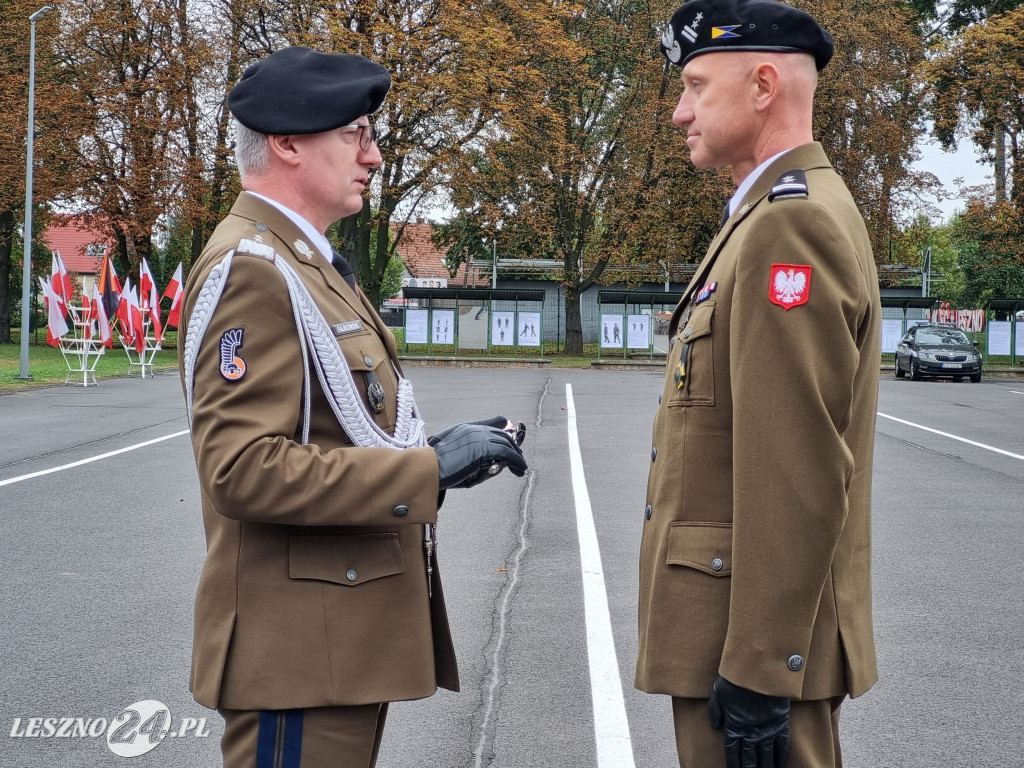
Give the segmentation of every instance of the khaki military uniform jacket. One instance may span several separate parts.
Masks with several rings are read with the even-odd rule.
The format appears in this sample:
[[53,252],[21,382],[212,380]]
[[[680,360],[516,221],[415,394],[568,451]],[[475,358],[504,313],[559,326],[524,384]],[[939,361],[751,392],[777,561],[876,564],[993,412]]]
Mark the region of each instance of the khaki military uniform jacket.
[[[870,496],[880,350],[880,301],[875,267],[864,223],[847,189],[817,143],[795,148],[776,160],[760,177],[715,239],[672,319],[665,385],[656,418],[640,562],[638,689],[682,697],[708,698],[716,675],[765,694],[810,700],[865,692],[877,679],[870,592]],[[803,194],[799,177],[793,170],[807,174]]]
[[[302,352],[286,284],[272,260],[283,259],[296,271],[337,338],[361,396],[366,400],[366,371],[372,371],[385,390],[385,410],[374,418],[380,427],[393,433],[396,418],[397,356],[393,336],[359,290],[353,290],[285,215],[264,201],[243,192],[192,268],[186,288],[178,358],[182,357],[196,299],[212,268],[234,249],[230,273],[195,364],[192,440],[200,480],[207,553],[197,592],[190,688],[199,704],[232,709],[280,709],[361,704],[427,697],[439,686],[458,690],[458,678],[439,577],[433,575],[433,598],[429,600],[423,543],[424,523],[436,522],[439,478],[435,453],[428,447],[405,449],[353,447],[331,410],[311,365],[312,398],[308,445],[301,442],[304,407]],[[233,353],[223,360],[224,339],[241,341]]]

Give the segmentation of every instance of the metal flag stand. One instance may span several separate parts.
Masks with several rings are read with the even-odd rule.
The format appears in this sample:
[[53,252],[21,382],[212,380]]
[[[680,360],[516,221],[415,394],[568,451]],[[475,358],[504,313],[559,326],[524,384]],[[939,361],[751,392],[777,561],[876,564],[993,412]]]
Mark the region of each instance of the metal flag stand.
[[77,307],[69,304],[67,308],[72,318],[73,335],[63,336],[59,339],[59,346],[69,371],[64,384],[72,383],[72,378],[82,377],[82,386],[97,385],[95,371],[99,358],[105,353],[106,349],[98,335],[93,333],[94,318],[89,307]]
[[145,341],[144,348],[141,353],[137,352],[134,345],[127,343],[122,328],[119,333],[120,340],[128,358],[129,366],[126,376],[131,376],[134,369],[138,369],[143,379],[147,378],[147,369],[150,378],[154,377],[153,368],[153,360],[157,351],[161,350],[161,344],[149,333],[151,326],[151,321],[147,315],[143,321],[143,330]]

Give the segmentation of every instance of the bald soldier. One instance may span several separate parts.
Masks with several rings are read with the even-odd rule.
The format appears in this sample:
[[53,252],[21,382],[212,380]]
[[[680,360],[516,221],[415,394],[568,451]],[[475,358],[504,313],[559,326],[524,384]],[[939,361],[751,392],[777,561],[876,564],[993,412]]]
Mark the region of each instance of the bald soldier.
[[527,466],[502,417],[450,427],[427,441],[412,392],[398,362],[393,336],[356,284],[352,269],[323,235],[333,221],[360,211],[370,176],[381,160],[371,119],[391,87],[386,69],[358,55],[330,55],[292,46],[251,65],[228,96],[236,127],[236,157],[244,190],[193,266],[186,288],[179,354],[201,492],[207,553],[196,597],[191,689],[197,702],[220,711],[226,722],[221,746],[225,768],[372,768],[376,763],[389,701],[430,697],[438,686],[458,690],[458,676],[436,560],[434,526],[445,489],[473,486],[506,467],[521,477]]
[[694,0],[676,10],[661,40],[663,53],[682,70],[683,91],[672,122],[684,129],[693,165],[703,168],[731,167],[736,188],[718,233],[672,317],[665,385],[657,412],[640,559],[639,646],[635,685],[643,691],[671,695],[679,763],[686,768],[821,768],[841,765],[838,725],[841,702],[868,690],[877,679],[872,624],[870,572],[870,503],[873,442],[880,354],[880,302],[874,262],[864,223],[849,192],[812,136],[812,113],[817,74],[833,56],[833,40],[810,16],[775,0]]

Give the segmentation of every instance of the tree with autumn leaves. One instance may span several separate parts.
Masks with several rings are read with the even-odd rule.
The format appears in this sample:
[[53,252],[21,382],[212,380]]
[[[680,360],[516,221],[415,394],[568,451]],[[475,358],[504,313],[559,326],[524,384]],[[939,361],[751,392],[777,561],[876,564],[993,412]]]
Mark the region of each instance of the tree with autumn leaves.
[[[658,32],[676,6],[675,0],[587,0],[455,3],[436,0],[69,0],[41,23],[37,79],[36,200],[83,207],[116,239],[120,268],[133,267],[168,235],[188,265],[238,192],[225,95],[249,63],[285,45],[304,44],[329,52],[360,52],[384,64],[394,75],[394,87],[377,119],[383,160],[362,213],[340,224],[330,237],[348,246],[364,289],[376,302],[405,223],[433,200],[454,205],[452,255],[455,262],[497,240],[500,255],[555,260],[569,310],[568,349],[582,343],[578,299],[593,284],[663,278],[666,269],[701,258],[732,186],[726,173],[694,170],[681,133],[669,120],[678,95],[678,69],[667,67],[657,50]],[[926,0],[894,3],[877,0],[793,0],[814,14],[836,38],[836,56],[821,78],[815,130],[863,210],[879,260],[884,260],[935,179],[909,170],[931,95],[939,129],[991,131],[998,114],[1007,137],[1011,204],[1019,197],[1017,138],[1021,118],[1003,107],[1012,106],[1012,85],[986,82],[985,57],[997,59],[1009,80],[1020,61],[1019,44],[1004,38],[1021,20],[1008,16],[1014,3],[1002,0],[979,12],[977,2],[957,0],[941,26],[932,23],[945,6]],[[0,339],[9,320],[3,304],[12,284],[10,252],[23,205],[24,128],[16,119],[0,128],[6,184],[0,209]],[[8,0],[0,25],[2,82],[0,96],[10,115],[23,114],[27,76],[27,17],[35,7]],[[949,33],[956,77],[943,79],[928,68],[926,44]]]

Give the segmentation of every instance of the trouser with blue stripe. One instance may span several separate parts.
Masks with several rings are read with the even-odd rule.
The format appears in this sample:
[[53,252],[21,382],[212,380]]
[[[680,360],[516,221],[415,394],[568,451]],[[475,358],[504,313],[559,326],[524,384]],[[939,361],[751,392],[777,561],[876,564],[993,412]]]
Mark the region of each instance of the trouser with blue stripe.
[[219,709],[226,722],[221,744],[225,768],[375,768],[389,705],[385,703],[360,706],[255,711]]

